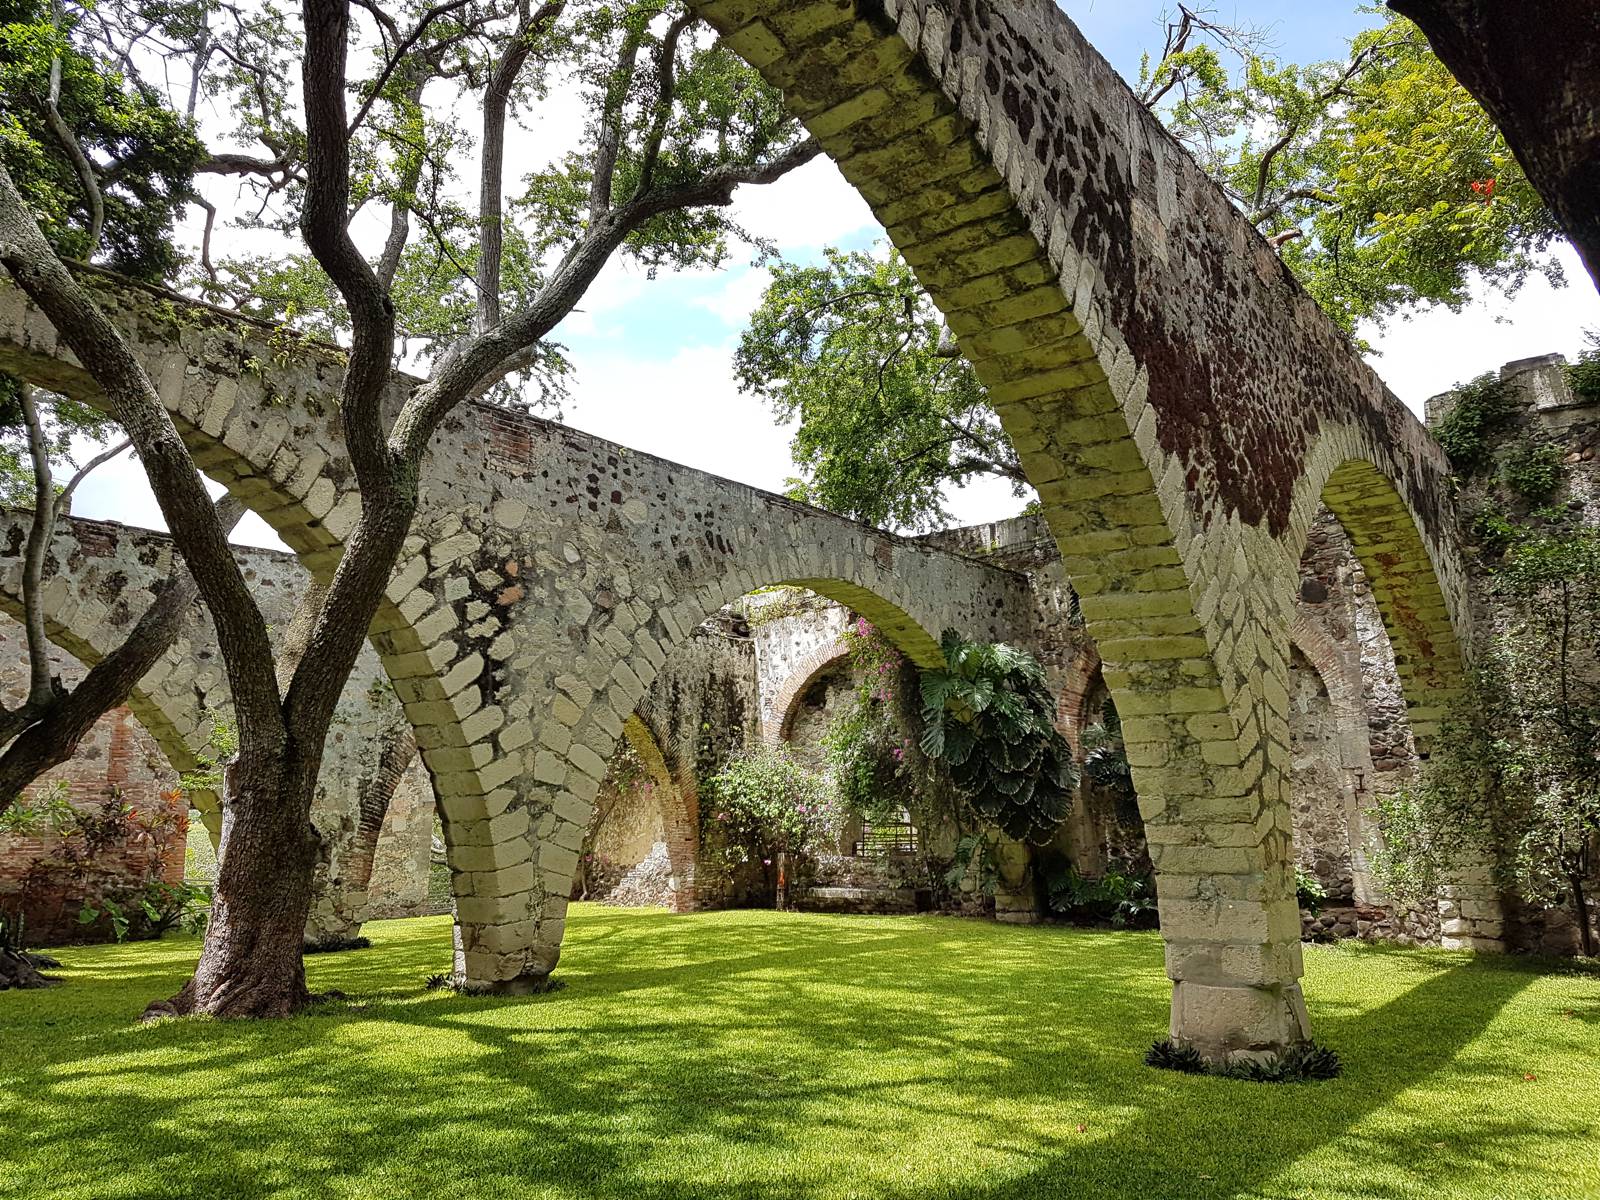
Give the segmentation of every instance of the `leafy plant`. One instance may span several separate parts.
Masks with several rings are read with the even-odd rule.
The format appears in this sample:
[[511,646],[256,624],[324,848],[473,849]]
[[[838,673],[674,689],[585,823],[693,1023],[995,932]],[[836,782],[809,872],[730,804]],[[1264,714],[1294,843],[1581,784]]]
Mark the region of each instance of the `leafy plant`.
[[922,752],[947,764],[952,782],[979,815],[1019,841],[1042,842],[1067,818],[1077,777],[1070,748],[1054,726],[1054,704],[1038,662],[1025,652],[1001,643],[972,643],[947,629],[940,642],[948,666],[922,672]]
[[1434,428],[1434,437],[1444,449],[1455,470],[1464,477],[1472,477],[1488,469],[1492,462],[1493,452],[1492,434],[1505,427],[1516,411],[1516,406],[1503,381],[1493,374],[1485,374],[1452,390],[1449,412]]
[[1268,1083],[1300,1083],[1337,1078],[1342,1072],[1342,1064],[1337,1053],[1311,1040],[1289,1047],[1281,1053],[1263,1059],[1245,1058],[1235,1061],[1218,1073],[1230,1078],[1251,1082]]
[[844,809],[871,821],[899,818],[916,804],[916,789],[906,756],[912,745],[897,721],[898,686],[905,658],[886,637],[864,618],[858,618],[841,635],[848,648],[848,661],[859,682],[854,694],[829,725],[823,737],[823,747]]
[[1153,1043],[1145,1055],[1146,1066],[1196,1075],[1209,1073],[1207,1063],[1193,1046],[1166,1039],[1159,1039]]
[[1600,643],[1600,529],[1590,527],[1526,539],[1511,549],[1494,576],[1496,606],[1491,632],[1479,651],[1470,690],[1448,714],[1421,776],[1399,795],[1379,801],[1379,839],[1372,864],[1398,901],[1423,904],[1462,866],[1492,862],[1498,883],[1538,905],[1570,904],[1585,955],[1598,948],[1586,896],[1593,869],[1593,846],[1600,833],[1600,681],[1593,669],[1593,648]]
[[1586,335],[1586,345],[1577,362],[1569,365],[1567,369],[1569,383],[1576,396],[1591,401],[1600,401],[1600,330],[1591,330]]
[[1327,895],[1326,890],[1320,880],[1303,866],[1297,863],[1295,869],[1296,896],[1299,907],[1309,911],[1314,915],[1318,913]]
[[1472,514],[1469,527],[1472,538],[1484,552],[1490,555],[1500,555],[1528,536],[1528,530],[1490,501],[1481,506]]
[[990,852],[988,836],[981,832],[961,837],[957,842],[950,865],[945,872],[942,881],[947,890],[953,893],[960,891],[968,878],[976,871],[976,890],[982,895],[992,897],[998,889],[999,876],[994,857]]
[[1148,1066],[1193,1075],[1205,1074],[1256,1083],[1300,1083],[1337,1078],[1342,1072],[1342,1064],[1336,1052],[1309,1041],[1292,1046],[1281,1052],[1262,1059],[1242,1058],[1225,1065],[1208,1063],[1192,1046],[1164,1039],[1154,1042],[1145,1055],[1144,1061]]
[[1555,491],[1561,480],[1561,452],[1555,444],[1524,438],[1516,444],[1501,465],[1500,478],[1504,485],[1524,499],[1535,502],[1545,500]]
[[1046,876],[1046,897],[1048,906],[1053,913],[1075,920],[1108,923],[1114,928],[1154,928],[1158,923],[1158,910],[1154,876],[1147,873],[1129,873],[1112,867],[1099,877],[1087,877],[1069,865]]

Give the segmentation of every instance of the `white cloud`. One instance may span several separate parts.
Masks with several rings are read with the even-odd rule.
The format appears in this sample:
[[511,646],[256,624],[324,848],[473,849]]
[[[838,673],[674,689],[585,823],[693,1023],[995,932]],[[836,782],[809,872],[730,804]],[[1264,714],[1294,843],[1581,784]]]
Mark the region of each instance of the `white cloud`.
[[688,347],[664,361],[612,356],[582,362],[569,422],[576,428],[681,464],[772,491],[781,491],[784,479],[795,473],[788,452],[790,429],[777,425],[764,402],[739,392],[731,371],[732,345]]
[[1459,314],[1440,309],[1405,320],[1393,320],[1384,332],[1364,331],[1367,339],[1379,353],[1368,361],[1396,394],[1420,415],[1425,399],[1513,360],[1560,352],[1573,359],[1582,347],[1584,329],[1600,329],[1600,296],[1573,249],[1563,243],[1557,252],[1570,284],[1558,290],[1540,278],[1533,279],[1510,301],[1481,289],[1475,303]]

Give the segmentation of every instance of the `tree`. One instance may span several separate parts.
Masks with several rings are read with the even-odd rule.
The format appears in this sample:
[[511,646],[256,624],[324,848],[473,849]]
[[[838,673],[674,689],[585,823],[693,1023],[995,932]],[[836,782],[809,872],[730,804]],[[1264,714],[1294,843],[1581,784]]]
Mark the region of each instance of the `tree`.
[[[1147,55],[1134,89],[1281,255],[1329,316],[1352,335],[1361,320],[1382,321],[1411,306],[1465,306],[1479,278],[1512,294],[1534,273],[1559,278],[1559,265],[1547,253],[1559,229],[1489,117],[1451,76],[1412,23],[1396,16],[1354,38],[1348,59],[1300,66],[1272,59],[1263,32],[1219,23],[1203,8],[1181,4],[1167,25],[1160,57]],[[740,344],[735,363],[743,388],[770,401],[782,419],[799,419],[792,452],[804,475],[796,495],[863,520],[922,528],[946,521],[941,489],[984,473],[1007,478],[1023,493],[1026,481],[980,387],[964,364],[952,365],[953,345],[898,256],[828,253],[817,266],[780,265]]]
[[1566,0],[1530,0],[1513,6],[1488,0],[1389,0],[1389,7],[1415,22],[1425,33],[1434,51],[1496,122],[1528,176],[1578,250],[1594,282],[1600,287],[1600,12],[1594,5]]
[[943,322],[903,259],[891,249],[885,256],[828,249],[823,264],[808,267],[779,264],[735,354],[736,374],[743,389],[768,400],[781,421],[799,420],[791,452],[807,478],[798,482],[795,497],[876,525],[924,528],[946,522],[943,489],[982,474],[1004,478],[1020,496],[1028,481],[970,365],[941,334]]
[[1350,333],[1361,320],[1382,320],[1407,307],[1434,304],[1457,309],[1470,301],[1475,277],[1513,294],[1532,273],[1560,275],[1547,252],[1559,229],[1489,117],[1433,54],[1415,24],[1396,16],[1354,37],[1346,60],[1299,65],[1280,63],[1265,52],[1261,35],[1218,26],[1179,9],[1185,16],[1170,30],[1167,56],[1141,80],[1140,97],[1195,154],[1198,162],[1281,254],[1327,314]]
[[[157,280],[175,267],[172,226],[191,193],[189,179],[203,151],[185,122],[167,109],[149,87],[128,79],[90,51],[77,23],[61,11],[15,2],[0,7],[0,81],[8,100],[0,130],[0,157],[56,253],[97,259],[140,279]],[[182,566],[176,562],[157,603],[136,622],[125,640],[69,691],[52,671],[42,603],[52,536],[76,489],[88,473],[128,448],[125,440],[76,467],[69,455],[72,439],[107,440],[115,428],[102,412],[0,375],[0,500],[32,509],[21,588],[30,672],[28,695],[14,708],[0,707],[0,813],[45,771],[67,760],[97,719],[125,698],[176,638],[198,591]],[[225,510],[230,528],[243,507],[229,503]],[[63,487],[56,483],[58,472],[74,470]]]
[[1595,647],[1600,644],[1600,529],[1580,528],[1532,536],[1510,548],[1495,575],[1496,624],[1478,663],[1472,694],[1447,722],[1416,786],[1380,804],[1382,843],[1373,864],[1399,898],[1413,904],[1433,894],[1457,864],[1476,856],[1495,860],[1501,884],[1537,904],[1570,904],[1584,955],[1597,953],[1587,898],[1600,832],[1600,677],[1595,670]]
[[[304,133],[281,196],[298,204],[296,223],[312,259],[331,282],[351,343],[338,404],[362,509],[294,666],[278,674],[264,621],[232,556],[196,469],[151,383],[115,329],[56,256],[8,174],[0,172],[0,259],[90,371],[138,452],[162,511],[217,626],[239,727],[239,749],[226,769],[227,838],[206,938],[194,976],[162,1011],[272,1017],[296,1011],[308,1001],[300,949],[318,846],[308,816],[330,717],[383,595],[417,506],[421,457],[435,429],[454,407],[536,361],[550,335],[612,256],[622,252],[648,264],[716,261],[738,232],[720,212],[739,185],[768,183],[817,155],[819,147],[784,116],[780,97],[703,33],[694,16],[667,0],[620,4],[551,0],[536,8],[454,0],[431,7],[350,5],[343,0],[306,0],[302,10],[301,98]],[[399,343],[396,277],[416,225],[471,299],[432,356],[432,371],[389,421],[381,409]],[[582,150],[534,177],[509,213],[503,201],[506,123],[549,81],[570,70],[593,101]],[[470,111],[480,122],[477,212],[459,214],[416,189],[427,163],[447,172],[457,162],[455,121]],[[508,297],[503,272],[514,222],[541,264],[536,286]],[[364,254],[351,229],[357,209],[369,204],[388,209],[382,250]],[[450,229],[474,231],[481,251],[471,269],[451,255]]]

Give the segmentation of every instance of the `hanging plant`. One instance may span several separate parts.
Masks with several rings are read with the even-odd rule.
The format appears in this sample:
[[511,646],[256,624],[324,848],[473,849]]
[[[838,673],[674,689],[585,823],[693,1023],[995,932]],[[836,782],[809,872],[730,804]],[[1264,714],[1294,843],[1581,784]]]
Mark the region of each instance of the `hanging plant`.
[[953,782],[977,813],[1012,837],[1035,843],[1046,841],[1068,814],[1077,777],[1069,746],[1054,726],[1052,701],[1041,667],[1031,655],[1002,643],[972,643],[948,629],[940,640],[947,667],[923,672],[921,679],[924,730],[921,743],[924,753],[945,762]]

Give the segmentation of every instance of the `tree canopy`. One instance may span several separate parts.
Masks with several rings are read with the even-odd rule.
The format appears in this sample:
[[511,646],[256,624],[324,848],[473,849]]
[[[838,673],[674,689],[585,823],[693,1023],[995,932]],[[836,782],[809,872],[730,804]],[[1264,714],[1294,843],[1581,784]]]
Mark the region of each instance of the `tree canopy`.
[[792,453],[806,476],[793,487],[795,497],[873,524],[922,528],[946,521],[943,488],[981,474],[1005,478],[1020,495],[1027,481],[969,363],[941,341],[942,320],[900,256],[827,250],[821,265],[779,265],[740,342],[735,362],[740,387],[769,401],[780,421],[799,420]]

